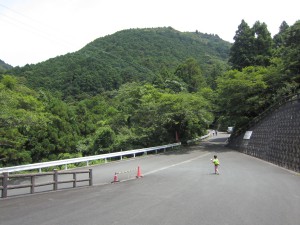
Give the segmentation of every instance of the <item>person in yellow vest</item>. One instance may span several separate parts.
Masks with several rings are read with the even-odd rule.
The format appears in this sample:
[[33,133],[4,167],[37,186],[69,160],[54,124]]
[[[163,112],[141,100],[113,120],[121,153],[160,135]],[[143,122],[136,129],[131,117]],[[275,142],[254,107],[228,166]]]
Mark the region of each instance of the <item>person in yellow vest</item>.
[[214,154],[214,159],[211,159],[211,160],[215,167],[215,174],[216,174],[220,175],[219,174],[218,168],[220,164],[218,159],[216,154],[215,156]]

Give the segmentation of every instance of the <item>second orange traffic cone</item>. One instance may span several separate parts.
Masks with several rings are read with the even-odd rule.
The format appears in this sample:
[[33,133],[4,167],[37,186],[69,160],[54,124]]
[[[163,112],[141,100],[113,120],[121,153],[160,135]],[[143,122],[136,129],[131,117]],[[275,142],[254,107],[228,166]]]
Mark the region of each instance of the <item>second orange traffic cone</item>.
[[115,173],[114,178],[114,180],[110,183],[114,183],[119,182],[119,180],[117,174],[118,173]]
[[136,178],[141,178],[142,176],[140,166],[138,166],[137,174]]

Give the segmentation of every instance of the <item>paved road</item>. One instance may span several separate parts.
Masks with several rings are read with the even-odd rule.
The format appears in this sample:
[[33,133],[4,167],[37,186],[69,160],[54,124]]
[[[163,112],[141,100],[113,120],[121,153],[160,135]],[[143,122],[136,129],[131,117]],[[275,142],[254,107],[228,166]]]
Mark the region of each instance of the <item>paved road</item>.
[[[118,225],[155,225],[181,225],[186,224],[215,225],[219,224],[226,225],[295,225],[300,223],[300,176],[294,173],[265,162],[223,147],[225,135],[219,134],[218,136],[198,146],[194,146],[182,151],[114,163],[94,168],[95,184],[102,184],[91,187],[54,192],[0,200],[0,225],[60,225],[64,224],[79,225]],[[124,171],[138,166],[141,167],[144,177],[114,184],[109,184],[112,180],[114,171]],[[216,153],[220,160],[220,175],[213,175],[213,166],[209,160]]]

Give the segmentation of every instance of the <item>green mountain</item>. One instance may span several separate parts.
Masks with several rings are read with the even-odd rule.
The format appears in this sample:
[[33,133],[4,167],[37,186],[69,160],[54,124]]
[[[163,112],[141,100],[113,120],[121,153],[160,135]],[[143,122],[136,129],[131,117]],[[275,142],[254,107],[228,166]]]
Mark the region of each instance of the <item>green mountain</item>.
[[12,66],[6,63],[0,59],[0,71],[3,71],[8,70],[14,68]]
[[189,58],[194,58],[199,64],[205,77],[209,76],[215,64],[226,65],[231,44],[221,39],[216,35],[210,35],[197,32],[179,32],[168,26],[168,28],[158,28],[132,29],[120,31],[114,34],[99,38],[88,44],[79,51],[56,57],[35,65],[27,65],[23,67],[17,67],[11,70],[9,74],[25,77],[30,87],[35,88],[44,88],[53,91],[58,91],[62,92],[64,97],[71,96],[79,96],[83,94],[94,95],[101,93],[104,91],[118,89],[122,84],[133,81],[142,82],[152,82],[160,74],[166,71],[173,73],[178,65]]

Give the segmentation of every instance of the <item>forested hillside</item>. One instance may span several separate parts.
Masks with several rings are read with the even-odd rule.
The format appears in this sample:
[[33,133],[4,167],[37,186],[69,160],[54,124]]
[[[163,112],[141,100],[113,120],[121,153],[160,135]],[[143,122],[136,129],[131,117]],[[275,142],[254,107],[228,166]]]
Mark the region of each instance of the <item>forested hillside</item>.
[[79,98],[86,94],[94,96],[105,91],[118,89],[123,84],[129,82],[148,82],[152,83],[158,80],[167,73],[173,73],[178,65],[182,63],[189,58],[194,58],[199,65],[204,76],[208,77],[215,72],[216,64],[223,69],[227,63],[230,48],[231,44],[222,40],[217,35],[209,35],[198,32],[192,33],[185,33],[177,31],[169,27],[170,28],[133,29],[121,31],[111,35],[97,39],[76,52],[57,57],[35,65],[27,65],[21,68],[16,68],[8,73],[26,78],[28,85],[33,88],[44,88],[48,90],[62,92],[64,97],[70,96]]
[[11,69],[14,68],[12,66],[6,63],[0,59],[0,72]]
[[0,77],[0,166],[15,165],[111,152],[159,145],[176,142],[176,136],[182,143],[206,133],[209,127],[217,129],[228,126],[240,127],[244,125],[280,98],[299,91],[300,73],[300,20],[290,26],[284,22],[280,26],[279,33],[272,37],[265,23],[256,22],[251,28],[243,19],[234,36],[235,41],[232,45],[221,40],[218,36],[199,33],[182,33],[169,28],[145,29],[135,29],[123,31],[96,40],[77,52],[57,57],[35,65],[28,65],[3,72]]

